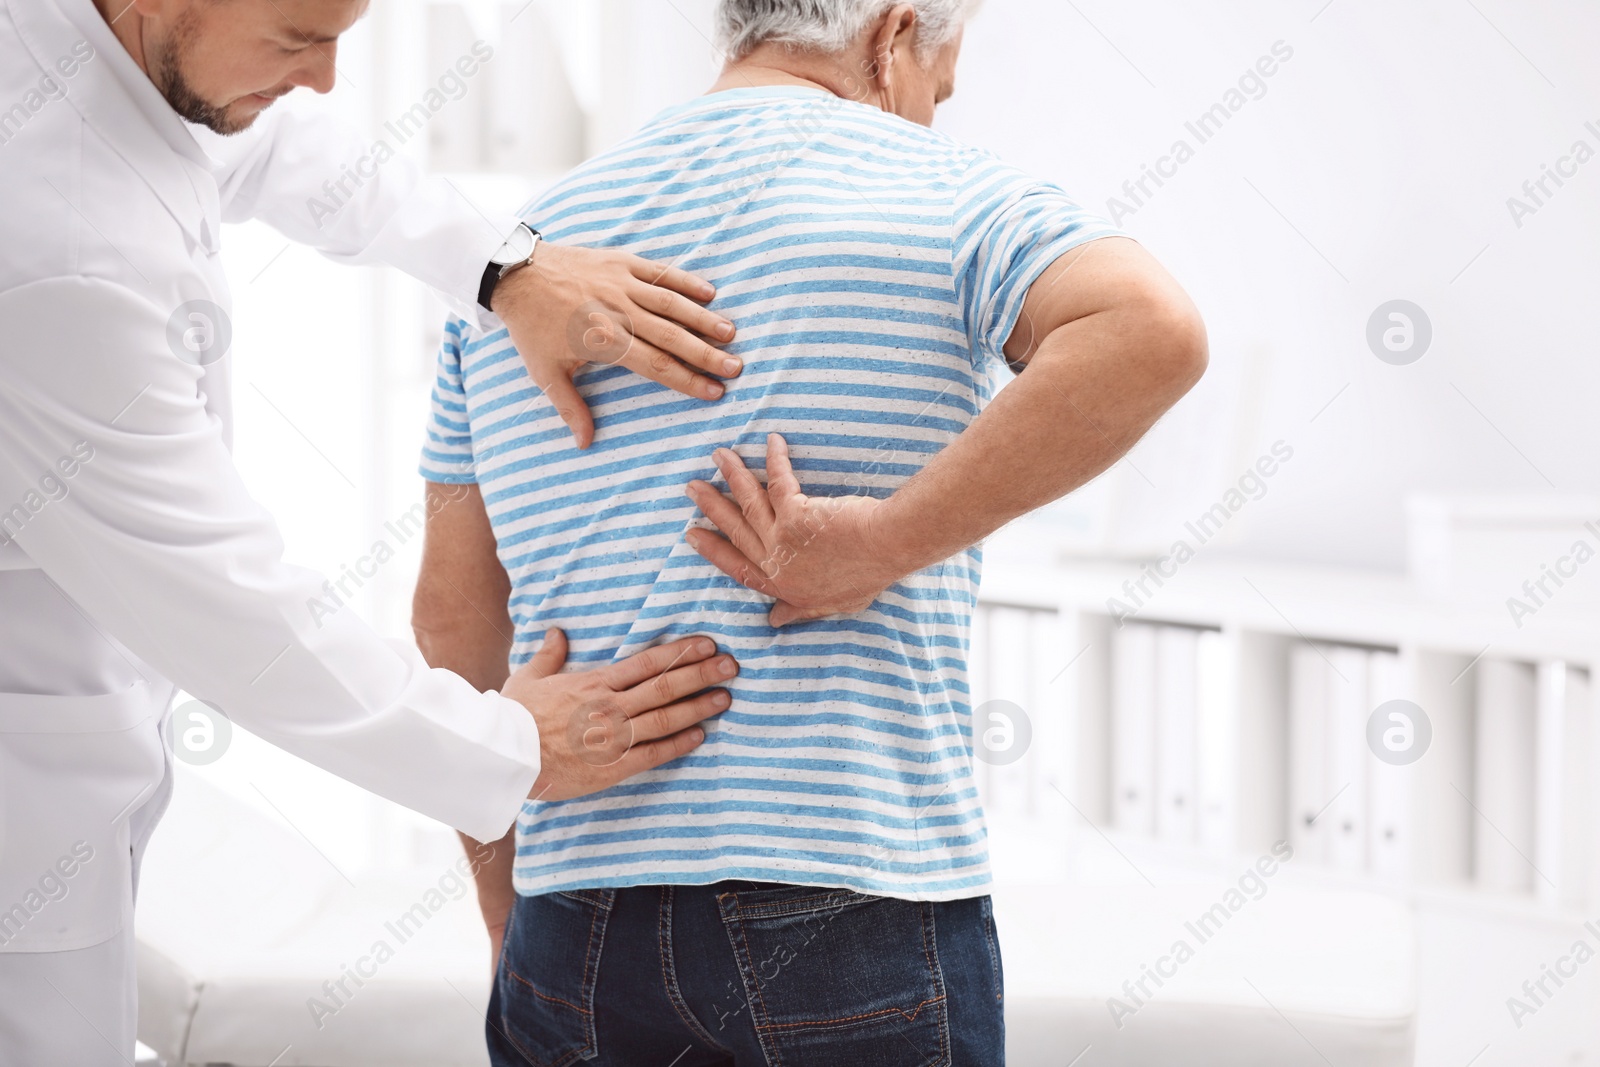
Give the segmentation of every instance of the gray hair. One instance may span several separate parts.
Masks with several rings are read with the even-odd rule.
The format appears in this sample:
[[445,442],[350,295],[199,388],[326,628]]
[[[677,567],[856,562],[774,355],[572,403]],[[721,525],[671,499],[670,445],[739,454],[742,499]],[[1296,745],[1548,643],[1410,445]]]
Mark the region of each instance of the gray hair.
[[[901,0],[719,0],[716,19],[719,37],[731,59],[744,58],[762,44],[770,42],[782,43],[798,49],[832,54],[844,51],[877,19]],[[953,40],[976,5],[976,0],[909,0],[918,12],[918,52],[925,56]]]

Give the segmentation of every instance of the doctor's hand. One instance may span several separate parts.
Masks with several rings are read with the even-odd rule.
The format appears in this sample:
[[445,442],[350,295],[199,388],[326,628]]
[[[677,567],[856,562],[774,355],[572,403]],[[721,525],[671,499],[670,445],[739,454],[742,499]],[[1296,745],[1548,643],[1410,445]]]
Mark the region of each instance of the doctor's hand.
[[720,448],[713,458],[732,492],[731,499],[703,480],[690,483],[687,494],[724,536],[702,529],[690,529],[686,537],[691,548],[740,584],[778,600],[768,618],[773,627],[865,610],[892,584],[916,570],[915,566],[903,561],[879,518],[880,501],[864,496],[817,498],[805,496],[793,471],[786,441],[776,433],[768,437],[767,484],[765,488],[734,451]]
[[707,638],[689,638],[666,644],[605,667],[581,673],[561,674],[569,648],[564,633],[551,629],[539,653],[509,678],[501,693],[522,703],[536,719],[540,737],[541,770],[529,798],[537,800],[564,800],[593,793],[687,754],[704,740],[704,732],[696,724],[728,708],[730,693],[717,687],[737,676],[738,666],[731,656],[715,654],[715,643]]
[[540,243],[532,264],[508,274],[496,287],[491,298],[492,310],[502,318],[534,381],[554,405],[581,450],[589,447],[595,435],[592,416],[572,380],[589,363],[620,365],[686,395],[711,402],[724,396],[724,386],[710,376],[737,377],[743,362],[716,349],[706,339],[725,345],[736,336],[730,321],[700,305],[715,298],[715,288],[683,270],[660,266],[621,251]]

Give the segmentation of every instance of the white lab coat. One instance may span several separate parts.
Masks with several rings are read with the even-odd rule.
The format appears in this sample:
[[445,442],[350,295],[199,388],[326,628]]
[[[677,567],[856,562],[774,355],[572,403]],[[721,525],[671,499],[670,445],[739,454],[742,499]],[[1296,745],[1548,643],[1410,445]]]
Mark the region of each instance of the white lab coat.
[[[177,686],[219,707],[240,726],[363,787],[487,841],[507,831],[538,772],[538,733],[521,705],[427,666],[409,643],[383,641],[348,611],[315,621],[306,604],[321,593],[323,576],[285,565],[276,525],[245,488],[229,456],[229,357],[202,368],[175,356],[168,323],[186,301],[230,302],[218,255],[222,222],[256,218],[344,263],[388,262],[433,285],[470,317],[484,264],[515,226],[514,217],[488,219],[447,185],[424,183],[399,159],[385,166],[319,229],[306,203],[370,146],[334,124],[269,111],[249,133],[222,140],[182,123],[128,56],[89,0],[0,0],[0,542],[0,888],[0,954],[76,951],[126,934],[138,844],[163,796],[167,758],[158,728]],[[70,890],[57,900],[40,882],[54,870]]]

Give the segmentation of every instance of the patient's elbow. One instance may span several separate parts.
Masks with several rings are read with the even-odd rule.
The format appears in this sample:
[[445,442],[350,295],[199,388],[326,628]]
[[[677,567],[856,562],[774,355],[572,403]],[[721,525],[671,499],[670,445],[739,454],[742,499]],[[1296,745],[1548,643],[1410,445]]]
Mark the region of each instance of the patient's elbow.
[[413,597],[411,626],[416,646],[430,665],[437,665],[445,656],[444,644],[457,623],[453,618],[438,590],[429,582],[419,582]]
[[1174,399],[1187,393],[1203,376],[1209,365],[1209,340],[1204,320],[1192,300],[1180,290],[1169,289],[1147,296],[1141,303],[1139,318],[1146,336],[1146,350],[1153,362],[1152,371],[1166,389],[1171,390]]

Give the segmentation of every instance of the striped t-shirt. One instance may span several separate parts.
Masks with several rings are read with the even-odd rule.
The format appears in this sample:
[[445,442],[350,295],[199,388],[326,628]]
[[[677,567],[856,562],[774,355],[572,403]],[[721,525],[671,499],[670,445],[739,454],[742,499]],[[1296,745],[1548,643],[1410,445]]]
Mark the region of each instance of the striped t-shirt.
[[527,662],[548,626],[567,631],[573,669],[602,665],[684,635],[709,634],[742,664],[730,709],[708,724],[707,741],[691,755],[587,799],[527,804],[517,826],[516,888],[521,892],[744,879],[829,886],[912,899],[951,899],[983,894],[990,880],[984,822],[974,781],[966,660],[981,557],[970,550],[897,583],[863,613],[774,630],[766,624],[771,601],[723,576],[687,546],[685,529],[704,520],[684,493],[693,478],[724,487],[710,457],[727,445],[763,474],[767,434],[786,436],[805,493],[890,495],[969,425],[992,394],[990,381],[1034,279],[1071,247],[1114,232],[1059,190],[932,131],[816,89],[764,88],[720,92],[664,112],[626,143],[588,162],[521,213],[553,242],[623,249],[700,274],[719,288],[714,308],[737,323],[745,369],[716,404],[687,398],[617,366],[590,367],[576,379],[596,418],[596,444],[580,453],[551,405],[537,392],[503,329],[481,336],[459,321],[447,323],[422,471],[431,482],[479,484],[512,588],[513,664]]

